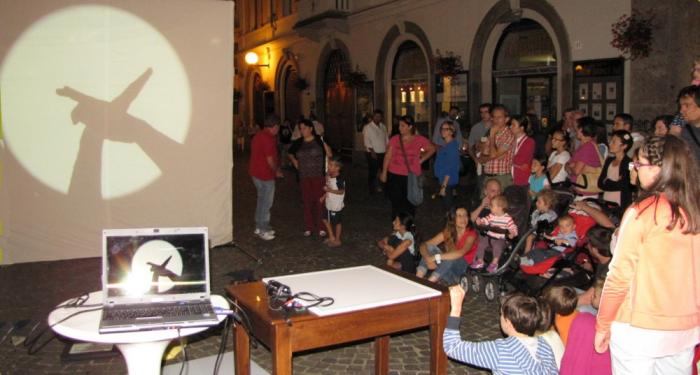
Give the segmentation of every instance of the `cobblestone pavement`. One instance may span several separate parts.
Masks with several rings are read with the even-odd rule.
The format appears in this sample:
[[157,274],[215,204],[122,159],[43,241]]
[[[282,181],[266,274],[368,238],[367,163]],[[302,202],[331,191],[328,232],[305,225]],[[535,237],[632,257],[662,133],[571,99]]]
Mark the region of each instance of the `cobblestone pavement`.
[[[255,191],[247,172],[247,158],[237,156],[234,169],[234,241],[237,246],[221,246],[211,250],[212,292],[221,294],[231,281],[230,272],[248,269],[253,270],[256,278],[368,264],[379,265],[384,261],[375,244],[376,240],[390,233],[390,203],[380,194],[368,195],[366,187],[366,169],[362,164],[348,165],[345,172],[348,177],[343,243],[339,248],[327,248],[318,237],[304,238],[300,195],[298,185],[292,171],[285,171],[285,178],[278,180],[272,215],[272,224],[278,234],[276,239],[266,242],[254,236],[252,218],[255,206]],[[22,319],[33,319],[24,329],[24,334],[38,322],[37,332],[46,326],[46,318],[53,307],[63,301],[86,292],[100,289],[100,258],[87,258],[60,261],[25,263],[0,267],[0,322],[7,322],[0,329],[0,341],[10,323]],[[23,345],[13,346],[9,335],[0,345],[0,371],[1,375],[16,374],[125,374],[126,367],[121,355],[109,358],[67,362],[60,359],[67,339],[55,338],[45,344],[37,354],[29,355]],[[361,374],[374,373],[373,342],[368,340],[359,342],[295,354],[293,364],[295,374]],[[428,374],[429,342],[427,329],[393,335],[390,341],[390,374]],[[494,303],[487,303],[482,296],[467,295],[463,311],[462,335],[465,339],[481,340],[501,337],[498,320],[498,306]],[[188,358],[199,358],[216,354],[221,340],[222,328],[188,337]],[[420,235],[425,238],[437,232],[444,223],[438,201],[428,200],[418,209],[417,220]],[[251,350],[253,360],[267,371],[271,370],[271,355],[268,349],[261,345]],[[487,372],[455,362],[449,361],[448,374],[482,374]],[[257,263],[243,253],[242,249],[262,259],[262,264]],[[231,334],[226,349],[232,350]],[[52,337],[49,331],[41,340]],[[179,357],[167,363],[178,363]]]

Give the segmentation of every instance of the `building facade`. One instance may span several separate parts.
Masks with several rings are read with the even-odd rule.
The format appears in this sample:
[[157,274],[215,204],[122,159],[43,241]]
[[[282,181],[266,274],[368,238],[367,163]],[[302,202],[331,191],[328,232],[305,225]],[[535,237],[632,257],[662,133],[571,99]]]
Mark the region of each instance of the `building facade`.
[[[661,6],[648,0],[592,0],[584,2],[560,0],[245,0],[236,2],[235,57],[236,117],[246,123],[261,123],[266,113],[274,113],[292,120],[313,114],[326,126],[325,140],[335,149],[349,152],[362,149],[361,130],[364,116],[376,108],[384,110],[386,124],[392,128],[395,116],[412,115],[422,133],[430,132],[436,119],[453,105],[461,109],[461,124],[466,131],[478,118],[478,105],[483,102],[503,103],[513,113],[533,113],[547,126],[560,118],[564,108],[574,107],[609,124],[617,112],[633,112],[645,127],[644,119],[675,111],[675,92],[690,81],[688,71],[695,53],[686,39],[697,40],[697,33],[672,39],[685,27],[697,31],[700,3],[693,0],[672,0]],[[663,55],[672,49],[678,62],[669,66],[667,74],[648,74],[646,69],[664,69],[659,57],[631,61],[621,58],[618,50],[611,46],[611,26],[623,15],[653,7],[657,15],[656,38],[652,52]],[[247,64],[243,58],[252,51],[259,57],[256,64]],[[653,110],[645,110],[648,106],[637,103],[654,102]],[[657,88],[652,94],[641,86]],[[676,22],[662,22],[672,16]]]

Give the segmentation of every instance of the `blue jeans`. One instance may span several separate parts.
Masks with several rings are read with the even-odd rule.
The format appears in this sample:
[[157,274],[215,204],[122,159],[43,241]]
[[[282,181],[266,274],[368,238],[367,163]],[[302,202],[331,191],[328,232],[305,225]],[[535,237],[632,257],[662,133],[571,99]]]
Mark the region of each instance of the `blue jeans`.
[[[441,262],[433,272],[431,276],[443,281],[448,285],[454,285],[459,283],[460,277],[466,273],[467,268],[467,264],[463,257],[452,260],[442,260]],[[427,245],[427,249],[429,254],[433,255],[441,253],[440,249],[434,245]],[[417,269],[421,270],[425,273],[428,269],[425,260],[421,259]]]
[[257,191],[257,201],[255,215],[254,219],[256,224],[256,228],[262,231],[266,231],[270,230],[269,221],[270,223],[270,210],[273,204],[275,189],[275,180],[261,180],[252,176],[252,179]]

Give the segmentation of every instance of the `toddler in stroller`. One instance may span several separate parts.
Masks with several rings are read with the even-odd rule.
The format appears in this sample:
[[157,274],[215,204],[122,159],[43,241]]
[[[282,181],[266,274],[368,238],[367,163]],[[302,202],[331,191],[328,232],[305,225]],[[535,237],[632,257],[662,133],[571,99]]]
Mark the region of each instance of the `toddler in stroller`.
[[484,267],[484,257],[486,249],[491,249],[493,256],[491,262],[487,268],[487,272],[494,273],[498,267],[498,263],[501,255],[507,244],[506,237],[511,239],[516,237],[518,233],[517,227],[511,216],[506,211],[508,208],[508,202],[505,196],[500,195],[493,198],[491,205],[491,214],[483,218],[478,218],[475,223],[479,226],[488,227],[486,235],[481,237],[478,244],[476,258],[470,267],[473,269],[480,269]]
[[549,241],[549,246],[546,248],[537,248],[531,251],[525,256],[521,258],[520,264],[530,266],[556,256],[564,252],[567,248],[575,246],[578,240],[577,234],[575,230],[576,227],[573,218],[567,214],[558,218],[558,227],[552,235],[544,235],[543,238]]

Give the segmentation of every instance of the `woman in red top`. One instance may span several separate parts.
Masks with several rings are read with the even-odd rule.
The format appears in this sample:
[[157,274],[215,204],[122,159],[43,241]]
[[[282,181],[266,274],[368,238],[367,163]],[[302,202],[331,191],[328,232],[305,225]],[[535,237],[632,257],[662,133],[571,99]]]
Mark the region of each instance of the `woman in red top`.
[[529,187],[529,179],[531,172],[531,163],[533,159],[535,150],[535,141],[529,134],[531,127],[531,120],[529,115],[515,115],[508,120],[508,125],[515,139],[514,146],[514,150],[512,162],[513,185]]
[[674,136],[668,135],[663,137],[652,137],[638,152],[638,161],[634,163],[642,190],[639,198],[624,214],[603,290],[596,325],[595,348],[600,354],[610,347],[614,374],[691,374],[693,347],[700,342],[700,194],[698,166],[684,141]]
[[386,184],[387,194],[392,205],[392,219],[402,212],[407,212],[415,217],[415,206],[407,200],[408,190],[408,166],[415,175],[420,176],[422,172],[421,164],[435,153],[435,146],[426,138],[417,134],[412,116],[402,116],[399,121],[399,134],[392,137],[389,142],[385,156],[380,180]]
[[[469,225],[469,213],[465,207],[461,206],[448,214],[445,228],[431,239],[421,244],[420,249],[422,257],[416,273],[418,277],[425,277],[429,270],[433,270],[428,280],[435,282],[441,280],[450,285],[457,284],[460,278],[466,271],[467,267],[473,260],[476,253],[478,233]],[[444,251],[439,248],[442,243]]]

